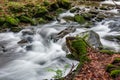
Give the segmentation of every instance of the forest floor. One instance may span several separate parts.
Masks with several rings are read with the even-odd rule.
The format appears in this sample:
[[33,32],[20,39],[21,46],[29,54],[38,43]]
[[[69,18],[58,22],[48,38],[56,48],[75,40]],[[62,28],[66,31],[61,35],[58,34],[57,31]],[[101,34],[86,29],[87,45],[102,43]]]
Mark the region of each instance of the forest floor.
[[88,56],[91,61],[84,64],[82,68],[78,74],[74,79],[75,80],[120,80],[120,76],[117,77],[113,79],[107,71],[106,73],[106,67],[107,65],[112,63],[115,58],[120,58],[120,54],[116,54],[110,55],[103,53],[101,53],[89,48],[88,51]]

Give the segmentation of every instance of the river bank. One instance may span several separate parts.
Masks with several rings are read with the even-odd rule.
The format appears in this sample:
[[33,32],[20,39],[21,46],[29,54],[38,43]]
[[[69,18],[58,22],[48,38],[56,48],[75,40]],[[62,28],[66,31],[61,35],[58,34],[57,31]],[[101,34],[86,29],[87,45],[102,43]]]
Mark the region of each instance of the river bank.
[[[5,4],[1,4],[1,6],[5,5],[4,6],[0,15],[0,24],[1,28],[0,39],[0,78],[2,80],[35,80],[52,79],[71,80],[94,79],[103,80],[101,79],[110,80],[119,80],[120,68],[119,64],[120,62],[120,38],[119,31],[120,31],[119,27],[120,15],[119,9],[116,5],[112,4],[107,4],[103,2],[87,1],[74,1],[62,0],[58,0],[47,2],[40,3],[38,2],[33,1],[27,2],[16,2],[10,1]],[[66,67],[66,63],[70,67]]]

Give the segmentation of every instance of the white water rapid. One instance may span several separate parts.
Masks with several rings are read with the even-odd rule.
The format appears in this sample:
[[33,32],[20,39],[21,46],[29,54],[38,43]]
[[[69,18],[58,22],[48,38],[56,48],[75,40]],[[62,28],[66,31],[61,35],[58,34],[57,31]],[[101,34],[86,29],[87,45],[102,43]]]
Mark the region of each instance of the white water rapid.
[[[103,37],[107,35],[120,35],[120,33],[117,31],[110,31],[109,24],[110,26],[110,22],[115,22],[115,20],[111,20],[103,20],[102,22],[96,23],[96,25],[91,28],[83,28],[78,26],[80,25],[74,22],[69,22],[67,23],[64,21],[60,23],[57,21],[52,22],[44,25],[32,26],[17,33],[10,32],[0,33],[0,80],[37,80],[50,79],[56,74],[53,72],[49,72],[48,69],[62,69],[64,72],[64,66],[67,64],[72,65],[72,63],[77,64],[77,62],[66,58],[66,54],[67,54],[62,48],[65,42],[65,37],[64,38],[57,41],[58,42],[53,42],[50,38],[51,35],[60,32],[62,29],[63,31],[66,27],[73,26],[77,28],[75,32],[67,35],[66,36],[73,36],[77,34],[85,31],[92,30],[99,34],[100,38],[101,41],[104,46],[112,48],[117,51],[120,51],[120,44],[119,44],[115,42],[105,40]],[[63,16],[70,15],[68,16],[73,16],[75,15],[68,12],[67,13],[61,14],[60,17],[61,19]],[[70,68],[69,67],[64,75],[68,73]],[[24,43],[24,41],[20,43],[21,40],[26,40]]]

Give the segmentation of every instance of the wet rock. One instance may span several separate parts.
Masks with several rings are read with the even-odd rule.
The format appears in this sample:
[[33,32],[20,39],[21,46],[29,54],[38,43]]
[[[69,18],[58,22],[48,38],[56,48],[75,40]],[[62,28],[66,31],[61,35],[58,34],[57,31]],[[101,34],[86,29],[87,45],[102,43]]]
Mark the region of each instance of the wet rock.
[[72,13],[79,12],[80,8],[79,7],[75,7],[75,8],[70,9],[71,14]]
[[33,31],[29,30],[25,31],[22,31],[22,34],[23,36],[28,35],[33,35],[35,33]]
[[11,26],[10,31],[14,32],[18,32],[24,28],[21,27],[12,27]]
[[94,10],[90,10],[89,13],[97,15],[99,12],[100,11]]
[[83,32],[77,35],[85,39],[86,41],[86,43],[87,41],[89,45],[95,47],[93,48],[97,48],[102,47],[102,43],[101,43],[99,35],[95,32],[91,30],[89,31]]
[[67,16],[63,17],[64,20],[68,22],[70,21],[74,21],[74,17],[70,16]]
[[100,9],[103,10],[108,10],[110,9],[106,6],[101,6]]
[[25,39],[23,39],[19,41],[18,44],[24,44],[29,42]]
[[106,18],[108,17],[104,14],[100,13],[101,14],[98,14],[95,20],[99,22],[105,19]]
[[86,20],[90,20],[94,18],[95,16],[96,18],[96,15],[86,12],[81,14]]
[[111,41],[116,42],[120,44],[120,35],[116,36],[112,35],[107,35],[109,36],[105,36],[104,39]]
[[32,50],[32,45],[27,45],[26,48],[27,52],[28,51]]
[[109,25],[110,30],[111,29],[110,31],[113,32],[111,31],[115,31],[119,32],[120,30],[120,18],[119,17],[114,19],[113,18],[114,22],[111,22]]
[[57,41],[65,36],[70,33],[75,32],[76,28],[73,26],[71,26],[67,28],[58,33],[51,36],[51,40],[52,39],[55,41]]

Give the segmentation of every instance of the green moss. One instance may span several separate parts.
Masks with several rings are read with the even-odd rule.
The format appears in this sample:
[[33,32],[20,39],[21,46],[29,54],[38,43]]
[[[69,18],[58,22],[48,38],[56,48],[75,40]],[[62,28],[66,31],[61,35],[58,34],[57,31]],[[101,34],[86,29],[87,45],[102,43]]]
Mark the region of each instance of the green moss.
[[108,10],[107,6],[101,6],[100,9],[103,10]]
[[120,75],[120,70],[115,70],[111,71],[110,75],[114,78]]
[[57,14],[59,14],[63,12],[65,10],[61,8],[58,8],[56,11]]
[[119,58],[115,58],[115,60],[111,63],[113,64],[120,63],[120,58],[118,57]]
[[71,54],[67,54],[66,57],[73,60],[78,60]]
[[48,11],[46,7],[41,6],[37,6],[36,5],[35,10],[36,11],[34,17],[43,17],[47,12],[48,14]]
[[10,6],[9,5],[8,10],[13,13],[18,13],[23,11],[24,10],[24,6]]
[[76,39],[72,41],[71,45],[73,49],[73,53],[72,53],[74,57],[75,57],[78,61],[81,56],[86,54],[87,52],[87,46],[85,42],[82,38],[76,38]]
[[19,18],[20,22],[29,23],[34,24],[34,22],[32,18],[25,16],[20,16]]
[[18,26],[19,22],[19,20],[14,18],[14,17],[9,16],[5,16],[5,21],[8,25],[9,27],[9,25],[14,26]]
[[107,73],[108,72],[111,72],[113,70],[117,68],[118,67],[112,64],[108,64],[106,68]]
[[95,15],[90,13],[82,13],[84,14],[80,14],[87,20],[90,20],[95,17]]
[[39,24],[46,23],[46,22],[43,18],[39,18],[38,20]]
[[72,45],[71,46],[76,50],[74,51],[78,54],[86,54],[87,52],[86,46],[87,48],[85,41],[81,38],[79,38],[77,39],[73,41],[72,40]]
[[18,32],[23,29],[19,27],[13,27],[9,29],[14,32]]
[[45,6],[49,6],[50,4],[50,2],[48,0],[44,0],[43,5]]
[[77,14],[77,16],[76,14],[74,18],[75,20],[75,21],[81,24],[84,24],[86,21],[83,16]]
[[53,2],[50,6],[49,4],[49,11],[54,11],[58,9],[59,7],[60,6],[56,3],[58,2],[54,3]]
[[5,18],[4,17],[0,17],[0,25],[3,25],[5,21]]
[[67,21],[74,21],[74,17],[68,16],[62,18],[65,19]]
[[80,8],[76,7],[78,8],[74,8],[70,9],[70,12],[73,13],[80,10]]
[[60,7],[66,9],[70,9],[71,8],[71,4],[69,0],[57,0],[57,2],[59,6]]
[[109,50],[100,50],[101,53],[105,53],[111,55],[116,53],[116,52]]

